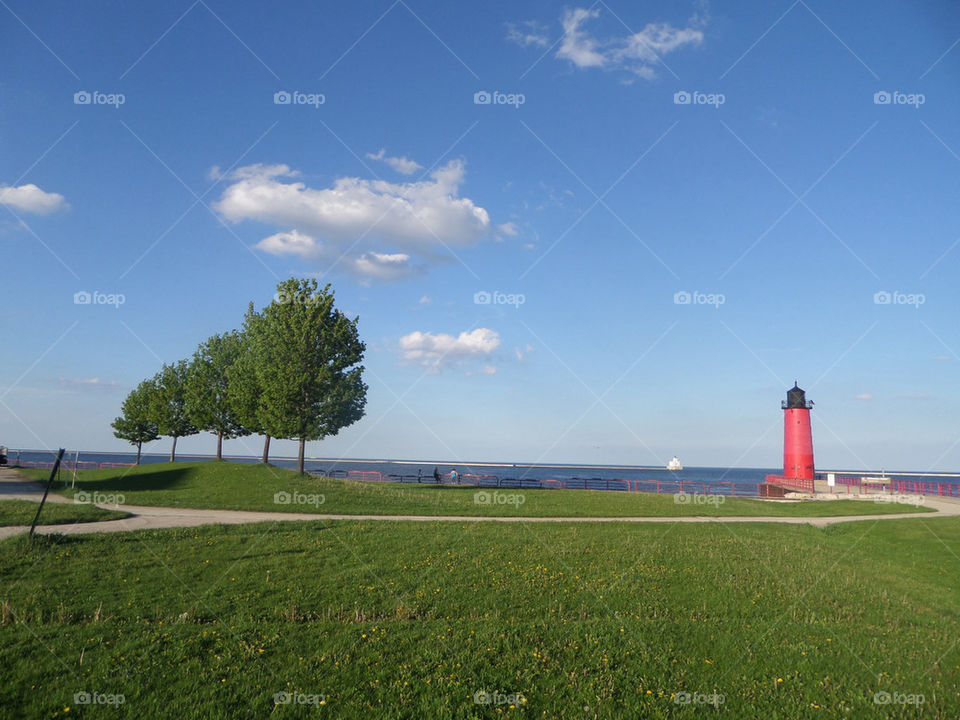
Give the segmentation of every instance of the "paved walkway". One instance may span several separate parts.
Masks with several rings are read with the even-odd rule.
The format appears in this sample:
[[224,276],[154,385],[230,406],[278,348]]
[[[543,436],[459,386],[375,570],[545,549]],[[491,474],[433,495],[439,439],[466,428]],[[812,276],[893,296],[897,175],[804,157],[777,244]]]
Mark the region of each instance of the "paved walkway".
[[[744,516],[716,517],[695,516],[673,517],[527,517],[395,515],[358,515],[216,510],[123,505],[119,507],[99,505],[106,509],[118,509],[131,513],[131,517],[118,520],[60,525],[38,526],[36,532],[45,534],[58,533],[69,535],[222,524],[316,520],[350,520],[428,522],[576,523],[593,522],[668,523],[758,523],[808,524],[818,527],[847,522],[909,518],[925,518],[960,515],[960,499],[925,497],[922,504],[936,510],[936,514],[897,513],[893,514],[820,517]],[[21,499],[38,501],[43,494],[43,485],[26,479],[19,473],[10,469],[0,469],[0,499]],[[0,527],[0,539],[29,531],[28,526]],[[74,501],[51,493],[46,502],[69,503]]]

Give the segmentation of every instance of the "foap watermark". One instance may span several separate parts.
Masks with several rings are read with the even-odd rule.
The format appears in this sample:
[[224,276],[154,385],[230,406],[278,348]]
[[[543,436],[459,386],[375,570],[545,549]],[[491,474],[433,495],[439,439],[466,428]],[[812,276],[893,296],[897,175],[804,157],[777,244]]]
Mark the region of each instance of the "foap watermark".
[[82,491],[78,491],[74,497],[74,504],[93,504],[116,505],[121,505],[125,503],[125,496],[120,493],[113,493],[107,494],[96,491],[92,492]]
[[274,105],[305,105],[314,107],[316,110],[321,105],[325,104],[325,95],[321,93],[305,93],[297,90],[291,91],[282,90],[274,93],[273,98]]
[[912,705],[919,706],[925,703],[925,698],[924,694],[904,693],[896,691],[892,692],[883,691],[879,691],[873,694],[873,701],[875,705]]
[[517,309],[526,302],[525,294],[520,293],[505,293],[497,290],[491,291],[482,290],[474,293],[473,298],[474,304],[481,305],[512,305]]
[[925,504],[925,497],[921,495],[888,494],[874,496],[874,502],[877,504],[896,504],[909,505],[917,507]]
[[880,90],[874,93],[873,98],[874,105],[902,105],[913,106],[916,110],[921,105],[925,104],[926,100],[924,93],[904,93],[897,90],[891,91]]
[[494,691],[478,690],[474,695],[474,703],[478,705],[507,705],[518,706],[527,702],[526,698],[523,694],[518,692],[512,693],[501,693]]
[[904,293],[896,290],[891,292],[887,291],[879,291],[873,294],[873,302],[877,305],[911,305],[918,309],[920,305],[926,304],[926,296],[922,293]]
[[284,491],[280,491],[274,494],[274,503],[282,505],[312,505],[316,507],[325,503],[325,496],[322,494],[307,494],[296,491],[290,492]]
[[498,91],[484,91],[476,91],[473,96],[473,101],[475,105],[509,105],[517,109],[526,102],[525,95],[521,93],[505,93]]
[[685,691],[674,694],[673,699],[675,705],[710,705],[716,707],[725,703],[725,695],[718,693],[710,693],[690,692]]
[[704,505],[718,507],[725,502],[725,496],[721,495],[715,495],[679,492],[673,495],[674,503],[680,505]]
[[725,304],[726,300],[725,295],[720,293],[705,293],[697,291],[690,292],[684,290],[674,293],[673,298],[674,305],[711,305],[718,309],[721,305]]
[[499,492],[477,491],[474,496],[474,503],[478,505],[514,505],[516,508],[525,503],[525,496],[522,494],[511,494]]
[[315,305],[319,302],[319,297],[308,293],[302,292],[290,293],[280,291],[274,295],[274,301],[280,304],[298,304],[310,306]]
[[74,93],[73,98],[74,105],[106,105],[113,106],[116,110],[121,105],[125,104],[126,100],[124,93],[105,93],[98,91],[85,91],[81,90]]
[[74,293],[73,298],[74,305],[111,305],[118,309],[126,300],[125,295],[121,293],[104,293],[97,291],[91,292],[83,290]]
[[117,693],[102,693],[95,691],[92,692],[86,691],[75,692],[73,701],[75,705],[107,705],[118,706],[125,703],[125,695]]
[[273,701],[275,705],[286,705],[290,704],[297,705],[311,705],[318,706],[326,704],[326,696],[323,694],[308,694],[300,692],[295,692],[281,691],[273,694]]
[[717,109],[726,102],[724,93],[706,93],[699,91],[688,91],[682,90],[674,93],[672,102],[676,105],[700,105],[711,106]]

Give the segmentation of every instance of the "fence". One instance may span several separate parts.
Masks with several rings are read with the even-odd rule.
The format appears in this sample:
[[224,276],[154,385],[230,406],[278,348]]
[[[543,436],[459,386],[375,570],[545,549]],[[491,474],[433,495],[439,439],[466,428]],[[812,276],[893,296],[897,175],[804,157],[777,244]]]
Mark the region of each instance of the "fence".
[[765,478],[766,483],[795,490],[810,492],[815,492],[814,479],[785,477],[780,475],[767,475]]
[[[64,460],[60,465],[60,469],[65,470],[83,470],[126,467],[133,467],[135,463],[123,463],[82,461],[76,462]],[[17,464],[9,466],[14,468],[51,469],[55,463],[47,461],[22,461]]]
[[[834,478],[835,487],[845,487],[849,495],[854,488],[860,492],[929,495],[960,498],[960,483],[956,483],[922,480],[899,479],[891,477],[842,475],[836,474]],[[826,474],[817,474],[817,479],[826,481]]]
[[[642,492],[662,494],[717,495],[736,497],[773,497],[779,494],[762,484],[725,481],[660,480],[644,479],[638,480],[611,478],[565,478],[561,479],[501,478],[495,475],[466,473],[458,475],[456,482],[447,474],[441,475],[441,484],[448,485],[526,489],[572,489],[629,492]],[[357,481],[415,483],[432,485],[436,483],[432,475],[415,475],[383,474],[375,471],[333,470],[325,473],[314,473],[330,477]]]

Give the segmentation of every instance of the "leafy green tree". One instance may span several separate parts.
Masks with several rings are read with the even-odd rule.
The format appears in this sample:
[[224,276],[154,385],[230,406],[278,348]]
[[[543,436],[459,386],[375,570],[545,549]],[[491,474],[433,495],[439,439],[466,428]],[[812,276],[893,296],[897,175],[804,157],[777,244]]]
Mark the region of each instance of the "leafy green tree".
[[150,405],[151,416],[157,426],[161,436],[170,436],[173,441],[171,449],[170,461],[174,463],[177,442],[180,437],[196,434],[199,429],[191,422],[187,406],[186,384],[189,371],[187,360],[182,360],[170,365],[164,364],[160,373],[156,375],[153,381],[157,390],[152,395],[152,401]]
[[263,310],[260,317],[250,328],[256,356],[256,369],[261,395],[259,417],[264,431],[274,437],[299,440],[298,471],[304,473],[305,442],[336,435],[344,427],[351,425],[364,415],[367,387],[362,381],[364,344],[359,338],[356,320],[351,321],[334,307],[334,295],[328,284],[320,291],[316,280],[292,278],[279,284],[277,298]]
[[236,418],[249,432],[265,435],[262,461],[265,465],[268,461],[271,437],[265,430],[260,420],[260,410],[262,397],[257,370],[256,330],[253,326],[263,318],[255,311],[251,301],[246,315],[243,329],[238,335],[240,348],[236,361],[228,369],[228,391],[232,408]]
[[230,439],[251,434],[237,418],[230,395],[230,368],[237,362],[242,348],[240,336],[235,332],[212,336],[199,346],[188,367],[185,389],[189,419],[197,428],[217,435],[217,459],[222,460],[222,443],[224,438]]
[[124,400],[121,407],[121,416],[116,418],[111,425],[117,438],[125,440],[137,446],[137,454],[136,465],[140,464],[142,444],[158,439],[159,435],[157,424],[151,419],[150,407],[152,394],[156,391],[152,380],[145,380],[132,390]]

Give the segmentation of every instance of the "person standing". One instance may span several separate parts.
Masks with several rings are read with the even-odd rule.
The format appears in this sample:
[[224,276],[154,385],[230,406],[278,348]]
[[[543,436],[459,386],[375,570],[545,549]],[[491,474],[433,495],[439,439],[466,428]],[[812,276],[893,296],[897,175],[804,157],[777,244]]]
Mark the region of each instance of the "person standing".
[[438,485],[441,481],[441,477],[437,467],[435,467],[433,473],[433,477]]
[[459,479],[459,475],[455,468],[452,468],[450,474],[452,483],[458,483]]
[[417,475],[418,484],[420,484],[422,480],[422,469],[418,468],[418,477]]

